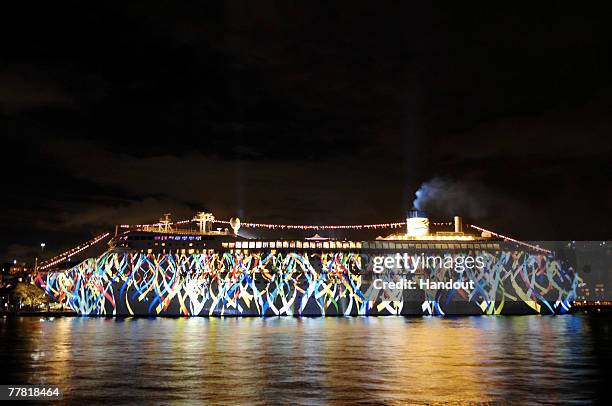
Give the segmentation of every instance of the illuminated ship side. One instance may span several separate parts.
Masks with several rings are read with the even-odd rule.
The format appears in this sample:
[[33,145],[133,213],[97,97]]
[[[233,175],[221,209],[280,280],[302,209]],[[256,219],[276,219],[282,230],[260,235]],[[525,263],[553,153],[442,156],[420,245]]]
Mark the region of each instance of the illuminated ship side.
[[[245,316],[283,316],[404,315],[565,313],[575,298],[579,279],[570,265],[538,247],[492,237],[488,231],[470,235],[462,230],[461,218],[455,217],[454,230],[431,233],[429,221],[424,213],[411,211],[406,222],[406,232],[370,241],[338,240],[317,236],[301,239],[247,239],[238,235],[239,220],[232,220],[232,230],[210,230],[210,220],[200,219],[198,230],[179,230],[166,226],[136,228],[117,235],[109,242],[110,249],[100,256],[88,259],[64,271],[41,272],[35,281],[53,298],[63,302],[82,315]],[[413,260],[419,256],[437,258],[479,258],[483,267],[451,269],[436,262],[416,267]],[[399,257],[412,259],[412,269],[400,268],[386,272],[377,272],[375,264],[380,258]],[[431,288],[420,285],[421,281],[448,283],[452,281],[463,284],[458,288]],[[413,281],[417,288],[393,287],[387,283],[402,280]]]

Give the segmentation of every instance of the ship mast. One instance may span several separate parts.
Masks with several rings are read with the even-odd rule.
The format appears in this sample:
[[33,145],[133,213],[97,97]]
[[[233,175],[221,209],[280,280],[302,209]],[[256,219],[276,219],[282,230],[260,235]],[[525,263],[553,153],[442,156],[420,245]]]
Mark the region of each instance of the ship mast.
[[195,220],[198,224],[200,233],[205,233],[209,231],[212,227],[212,223],[214,222],[215,218],[213,214],[212,213],[202,212],[198,212],[194,218],[194,222]]
[[169,213],[165,213],[161,219],[160,217],[159,224],[160,229],[159,231],[167,232],[172,231],[171,225],[172,223],[171,218],[171,214]]

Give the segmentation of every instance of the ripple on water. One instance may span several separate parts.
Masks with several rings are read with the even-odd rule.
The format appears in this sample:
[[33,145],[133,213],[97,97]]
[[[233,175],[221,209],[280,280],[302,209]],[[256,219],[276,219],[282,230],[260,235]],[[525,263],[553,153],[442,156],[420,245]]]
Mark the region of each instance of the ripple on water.
[[6,383],[58,384],[66,392],[66,401],[94,402],[112,398],[115,403],[151,402],[156,403],[190,403],[198,401],[212,402],[271,403],[397,402],[428,403],[507,401],[514,403],[586,402],[597,400],[606,385],[604,380],[610,364],[610,320],[576,315],[557,317],[526,316],[514,317],[412,318],[324,318],[138,319],[60,318],[50,321],[28,318],[3,319],[0,331],[0,355]]

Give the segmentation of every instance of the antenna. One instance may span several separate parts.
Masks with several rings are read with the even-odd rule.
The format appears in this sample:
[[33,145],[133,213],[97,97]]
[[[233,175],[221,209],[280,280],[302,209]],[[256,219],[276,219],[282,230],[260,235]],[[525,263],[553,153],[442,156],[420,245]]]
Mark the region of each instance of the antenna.
[[171,214],[169,213],[165,213],[162,218],[161,217],[159,221],[160,227],[160,231],[162,231],[167,232],[172,231],[171,225],[172,223],[171,218]]

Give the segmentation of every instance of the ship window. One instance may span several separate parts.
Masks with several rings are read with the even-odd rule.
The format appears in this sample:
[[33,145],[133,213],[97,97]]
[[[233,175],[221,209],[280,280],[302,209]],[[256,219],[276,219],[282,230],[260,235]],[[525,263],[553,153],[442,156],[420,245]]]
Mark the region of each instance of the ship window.
[[298,248],[302,248],[302,241],[296,241],[296,247]]
[[290,245],[290,248],[295,248],[295,241],[291,241],[289,245]]
[[356,248],[360,249],[362,248],[362,244],[361,242],[357,242],[356,244]]
[[242,248],[242,243],[239,241],[238,240],[235,244],[235,247],[238,248]]
[[284,249],[285,248],[288,248],[289,246],[288,242],[286,241],[284,241],[282,245]]
[[269,247],[272,248],[276,248],[276,243],[274,242],[269,242]]
[[324,242],[323,244],[323,248],[328,248],[326,249],[330,248],[330,243],[328,242]]
[[322,248],[322,244],[321,242],[317,242],[316,244],[316,248]]
[[251,241],[248,243],[248,248],[255,248],[255,242]]
[[262,242],[258,241],[257,243],[256,241],[256,248],[262,248]]

